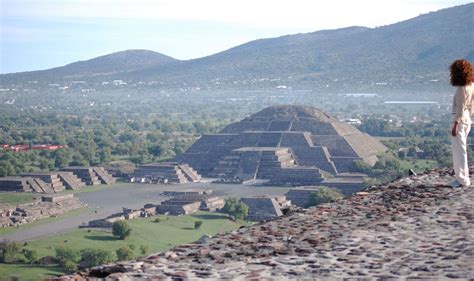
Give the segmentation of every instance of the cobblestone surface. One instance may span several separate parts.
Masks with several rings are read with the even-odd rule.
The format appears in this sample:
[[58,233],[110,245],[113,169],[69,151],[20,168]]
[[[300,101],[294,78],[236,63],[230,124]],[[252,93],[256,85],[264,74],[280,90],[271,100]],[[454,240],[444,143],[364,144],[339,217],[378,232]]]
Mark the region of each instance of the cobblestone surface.
[[178,246],[167,252],[155,254],[141,260],[122,262],[96,267],[88,272],[62,278],[66,280],[73,278],[80,280],[92,277],[104,277],[122,280],[139,279],[143,280],[196,279],[201,278],[224,279],[295,279],[308,278],[325,279],[329,278],[408,279],[446,279],[450,278],[467,279],[474,277],[474,188],[452,189],[448,183],[453,180],[449,169],[438,169],[425,174],[398,180],[386,185],[373,187],[344,200],[297,212],[273,221],[237,230],[231,233],[213,237],[200,244],[187,244]]

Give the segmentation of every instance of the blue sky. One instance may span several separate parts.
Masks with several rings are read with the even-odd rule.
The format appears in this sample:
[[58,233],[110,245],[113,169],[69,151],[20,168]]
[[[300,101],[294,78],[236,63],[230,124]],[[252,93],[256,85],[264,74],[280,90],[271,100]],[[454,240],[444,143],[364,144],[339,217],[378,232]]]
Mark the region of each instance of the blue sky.
[[180,59],[191,59],[213,54],[252,40],[277,36],[358,25],[358,26],[375,27],[390,24],[411,18],[424,13],[471,2],[473,1],[409,0],[382,1],[372,0],[345,1],[339,0],[323,1],[305,0],[132,0],[0,0],[0,73],[5,73],[45,69],[128,49],[148,49]]

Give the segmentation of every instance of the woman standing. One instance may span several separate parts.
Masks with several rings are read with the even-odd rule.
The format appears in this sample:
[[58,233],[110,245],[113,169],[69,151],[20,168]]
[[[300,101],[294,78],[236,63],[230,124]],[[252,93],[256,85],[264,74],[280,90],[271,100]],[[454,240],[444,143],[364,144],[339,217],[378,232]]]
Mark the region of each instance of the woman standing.
[[467,158],[467,137],[471,128],[472,121],[471,116],[473,109],[472,102],[474,76],[473,72],[473,68],[470,62],[466,60],[455,60],[450,67],[450,81],[452,86],[457,87],[453,99],[453,125],[451,133],[453,161],[453,165],[456,178],[451,184],[453,188],[464,187],[470,187],[469,168]]

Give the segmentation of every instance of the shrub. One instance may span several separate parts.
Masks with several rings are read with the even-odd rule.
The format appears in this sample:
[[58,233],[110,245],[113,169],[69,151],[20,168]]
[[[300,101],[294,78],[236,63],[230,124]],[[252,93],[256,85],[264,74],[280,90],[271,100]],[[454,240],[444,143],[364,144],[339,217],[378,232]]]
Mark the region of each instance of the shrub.
[[134,255],[133,251],[130,247],[126,246],[122,246],[116,250],[117,259],[120,261],[133,259]]
[[12,263],[16,261],[17,259],[17,255],[19,252],[20,247],[18,243],[13,241],[4,240],[4,241],[0,243],[0,257],[2,262],[5,263]]
[[27,262],[31,264],[36,262],[38,258],[37,252],[34,250],[24,249],[23,253]]
[[111,252],[106,250],[88,248],[86,249],[81,250],[81,261],[84,265],[86,267],[91,267],[99,265],[113,261]]
[[155,223],[158,223],[162,220],[158,217],[153,220]]
[[194,226],[195,229],[198,229],[202,226],[203,222],[201,221],[195,221]]
[[58,262],[64,269],[66,262],[71,262],[75,263],[79,260],[80,256],[79,252],[76,251],[69,248],[64,247],[60,246],[55,249],[56,255]]
[[73,261],[66,261],[64,265],[63,266],[63,270],[66,272],[64,273],[70,274],[76,271],[77,267],[77,264]]
[[149,251],[150,247],[147,245],[141,245],[140,248],[140,252],[142,255],[146,255]]
[[112,231],[113,235],[118,237],[123,240],[130,236],[132,231],[131,227],[129,226],[127,222],[122,220],[123,221],[117,221],[113,223]]
[[344,197],[343,196],[338,190],[329,188],[327,187],[321,186],[318,191],[311,193],[307,207],[316,206],[320,204],[337,200],[338,200]]

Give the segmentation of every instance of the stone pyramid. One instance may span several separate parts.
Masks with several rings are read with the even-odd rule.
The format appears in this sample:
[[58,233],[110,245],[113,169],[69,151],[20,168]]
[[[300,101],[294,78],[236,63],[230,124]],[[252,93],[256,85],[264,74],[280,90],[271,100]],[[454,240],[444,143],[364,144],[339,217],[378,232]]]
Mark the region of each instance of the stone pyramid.
[[[340,173],[351,172],[354,160],[362,160],[372,166],[377,160],[377,154],[387,149],[379,141],[348,124],[340,121],[313,107],[285,105],[269,107],[238,122],[229,125],[217,134],[204,135],[193,144],[187,151],[176,158],[177,161],[186,163],[197,170],[203,176],[216,176],[216,172],[234,165],[236,170],[242,170],[242,158],[239,165],[239,158],[243,150],[262,151],[262,155],[268,154],[269,148],[286,148],[291,156],[277,155],[273,159],[274,177],[281,171],[291,174],[292,171],[308,171],[312,168],[317,169],[323,174],[327,173],[334,176]],[[270,158],[266,156],[255,160],[257,169],[262,165],[264,160]],[[280,158],[286,161],[278,162]],[[266,177],[271,179],[272,175]]]

